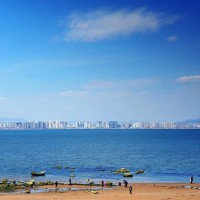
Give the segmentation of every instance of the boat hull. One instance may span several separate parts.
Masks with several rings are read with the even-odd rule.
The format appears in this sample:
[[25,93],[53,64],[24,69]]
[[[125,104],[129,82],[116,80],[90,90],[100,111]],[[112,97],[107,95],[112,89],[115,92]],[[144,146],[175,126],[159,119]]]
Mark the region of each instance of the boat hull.
[[41,172],[36,173],[38,172],[31,172],[31,175],[34,176],[45,176],[45,171],[41,171]]

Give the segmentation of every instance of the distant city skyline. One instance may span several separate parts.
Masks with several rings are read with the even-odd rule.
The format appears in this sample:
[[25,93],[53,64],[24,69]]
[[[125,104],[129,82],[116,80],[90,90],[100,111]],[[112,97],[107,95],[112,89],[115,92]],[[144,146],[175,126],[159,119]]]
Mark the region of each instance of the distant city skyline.
[[94,122],[86,121],[77,121],[73,122],[63,121],[54,120],[42,121],[1,121],[0,119],[0,130],[12,130],[33,129],[200,129],[200,119],[196,120],[190,120],[182,122],[147,122],[135,121],[125,122],[111,121],[113,120],[107,121],[98,121]]
[[70,1],[62,0],[15,0],[0,1],[1,30],[0,35],[0,117],[15,118],[23,118],[30,121],[56,119],[62,121],[107,121],[111,120],[122,121],[136,120],[141,121],[181,121],[200,118],[200,41],[199,12],[200,2],[195,0],[180,0],[166,1],[144,0],[125,0],[121,1],[107,0],[98,1],[94,0],[83,1],[79,0]]

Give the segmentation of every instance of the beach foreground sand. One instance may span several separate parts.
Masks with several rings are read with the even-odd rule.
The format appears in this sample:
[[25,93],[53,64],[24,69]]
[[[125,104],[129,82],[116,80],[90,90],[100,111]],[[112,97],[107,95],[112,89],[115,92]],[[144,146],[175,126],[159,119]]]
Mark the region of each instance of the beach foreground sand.
[[[133,190],[132,194],[129,193],[129,189],[122,186],[113,188],[109,190],[99,190],[97,195],[90,191],[77,191],[55,192],[46,193],[26,194],[0,194],[0,200],[67,200],[87,200],[85,199],[94,200],[112,200],[110,199],[119,200],[127,200],[131,199],[138,200],[190,200],[196,200],[200,199],[200,190],[195,188],[200,188],[200,184],[195,184],[189,185],[191,184],[162,183],[157,183],[153,184],[147,183],[146,184],[142,183],[132,184]],[[193,189],[187,187],[192,185]],[[69,186],[64,186],[67,187]]]

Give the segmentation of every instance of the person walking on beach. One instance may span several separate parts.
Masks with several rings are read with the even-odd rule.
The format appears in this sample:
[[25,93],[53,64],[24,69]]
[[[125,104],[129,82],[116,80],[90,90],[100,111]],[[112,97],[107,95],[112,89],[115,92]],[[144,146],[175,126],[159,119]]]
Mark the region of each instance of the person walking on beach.
[[104,180],[101,181],[102,190],[103,190],[104,184]]
[[190,183],[193,184],[193,176],[191,176],[190,179]]
[[55,185],[55,186],[57,190],[58,183],[56,180]]
[[129,189],[130,194],[132,194],[132,186],[130,186]]
[[71,179],[69,179],[69,185],[71,185]]
[[127,187],[128,186],[128,182],[125,180],[123,180],[124,184],[124,187]]

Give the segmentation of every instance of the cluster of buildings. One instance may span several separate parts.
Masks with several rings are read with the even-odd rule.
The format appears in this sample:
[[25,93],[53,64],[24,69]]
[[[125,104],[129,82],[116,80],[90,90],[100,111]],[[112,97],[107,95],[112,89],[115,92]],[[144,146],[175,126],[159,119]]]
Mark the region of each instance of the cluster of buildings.
[[128,122],[108,121],[107,122],[101,121],[94,122],[84,121],[71,122],[61,121],[33,121],[13,122],[15,121],[9,122],[11,121],[7,122],[3,121],[5,122],[0,122],[0,129],[12,129],[16,130],[25,129],[199,129],[200,127],[200,122],[198,123],[175,122]]

